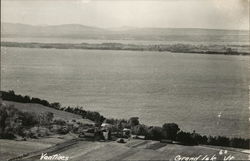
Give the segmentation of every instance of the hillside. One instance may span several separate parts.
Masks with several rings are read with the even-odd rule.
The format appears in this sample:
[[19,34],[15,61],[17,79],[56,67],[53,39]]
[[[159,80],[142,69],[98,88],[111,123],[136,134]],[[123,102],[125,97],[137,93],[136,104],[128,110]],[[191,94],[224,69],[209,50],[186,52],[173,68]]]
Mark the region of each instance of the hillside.
[[86,119],[81,119],[83,118],[79,115],[74,114],[64,111],[53,109],[54,108],[44,106],[39,104],[29,103],[21,103],[9,101],[2,101],[7,105],[14,105],[14,107],[22,111],[30,112],[34,112],[38,114],[44,112],[50,112],[54,113],[54,117],[66,120],[70,120],[74,119],[77,120],[81,120],[82,123],[91,124],[95,123],[94,122],[90,120]]

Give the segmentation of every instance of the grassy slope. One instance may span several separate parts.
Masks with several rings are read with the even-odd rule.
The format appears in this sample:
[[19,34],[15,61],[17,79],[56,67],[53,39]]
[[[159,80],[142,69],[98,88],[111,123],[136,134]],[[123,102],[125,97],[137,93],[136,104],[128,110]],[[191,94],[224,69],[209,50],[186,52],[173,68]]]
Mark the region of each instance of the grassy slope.
[[[172,160],[178,155],[189,157],[196,157],[200,155],[204,156],[206,155],[210,157],[214,155],[219,158],[216,160],[222,160],[224,156],[228,156],[231,155],[236,158],[232,160],[248,160],[248,154],[240,152],[239,149],[234,149],[228,150],[227,155],[219,155],[219,151],[224,148],[217,147],[195,146],[186,146],[171,144],[166,144],[162,147],[162,143],[156,141],[140,140],[136,140],[132,139],[125,144],[122,144],[114,142],[101,142],[81,141],[71,146],[67,146],[62,149],[58,148],[54,148],[54,150],[50,155],[56,154],[60,154],[64,156],[69,156],[71,161],[94,160]],[[23,153],[44,149],[34,156],[32,155],[23,160],[36,160],[38,161],[40,157],[40,153],[45,152],[50,152],[45,149],[50,145],[55,145],[55,143],[62,143],[62,141],[58,141],[57,142],[58,138],[54,138],[50,140],[46,138],[42,140],[38,139],[43,143],[38,142],[40,144],[34,143],[38,140],[23,142],[25,141],[21,141],[17,142],[13,141],[0,140],[2,147],[0,150],[0,154],[4,154],[5,158],[1,157],[0,158],[2,160],[9,158],[14,157]],[[31,148],[34,147],[34,149]],[[10,154],[13,153],[13,155]]]
[[33,142],[29,141],[18,141],[10,140],[0,139],[0,160],[3,161],[7,160],[11,158],[19,156],[19,155],[33,151],[34,151],[47,148],[51,145],[50,144],[42,143]]
[[54,116],[56,119],[61,118],[59,119],[70,120],[74,119],[77,120],[81,120],[82,123],[91,124],[93,123],[93,121],[86,119],[81,119],[83,118],[79,115],[74,114],[64,111],[57,110],[49,107],[44,106],[39,104],[27,103],[21,103],[9,101],[4,101],[2,102],[8,105],[14,105],[14,107],[22,111],[32,112],[39,113],[46,112],[50,112],[54,113]]
[[65,141],[70,140],[77,137],[75,135],[68,133],[70,134],[64,135],[55,135],[43,138],[35,139],[31,139],[27,141],[19,141],[3,139],[0,139],[0,161],[6,161],[9,159],[14,158],[23,154],[26,154],[32,152],[41,150],[46,149],[54,145],[65,142]]
[[[114,142],[96,142],[82,141],[75,145],[64,150],[59,152],[60,154],[65,156],[69,156],[71,161],[94,160],[172,160],[178,155],[189,157],[193,157],[201,155],[203,156],[207,155],[211,158],[214,154],[218,157],[217,160],[221,160],[225,156],[231,155],[235,157],[234,160],[248,160],[248,154],[237,151],[232,150],[228,150],[227,155],[219,155],[220,148],[216,147],[194,146],[186,146],[170,144],[166,144],[165,146],[157,146],[160,148],[154,149],[156,148],[151,148],[153,143],[155,147],[158,145],[157,144],[163,144],[158,142],[153,142],[142,140],[130,140],[127,144],[122,144]],[[136,144],[139,146],[133,147],[129,142],[136,142],[132,144]],[[34,160],[39,160],[38,158]]]

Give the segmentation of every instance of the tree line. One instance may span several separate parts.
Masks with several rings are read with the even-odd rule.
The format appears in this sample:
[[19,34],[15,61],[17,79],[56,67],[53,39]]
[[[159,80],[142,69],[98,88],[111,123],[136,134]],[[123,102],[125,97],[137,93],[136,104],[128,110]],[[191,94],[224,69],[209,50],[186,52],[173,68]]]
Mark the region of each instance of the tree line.
[[209,145],[220,146],[229,147],[240,148],[249,149],[250,143],[250,139],[238,138],[230,138],[223,136],[211,136],[201,135],[195,132],[196,131],[190,132],[186,132],[182,131],[176,123],[166,123],[161,126],[149,126],[142,124],[140,124],[139,119],[138,117],[132,117],[128,120],[120,119],[112,119],[105,122],[114,122],[117,127],[122,129],[125,128],[130,128],[132,132],[132,134],[137,135],[141,135],[145,136],[145,139],[150,140],[164,141],[162,140],[174,141],[178,143],[178,144],[187,145]]

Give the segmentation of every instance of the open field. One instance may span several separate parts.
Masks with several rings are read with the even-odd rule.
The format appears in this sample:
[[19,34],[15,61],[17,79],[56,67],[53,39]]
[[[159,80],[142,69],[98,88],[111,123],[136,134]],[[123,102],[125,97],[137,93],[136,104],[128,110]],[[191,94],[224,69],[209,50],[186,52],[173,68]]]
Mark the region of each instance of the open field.
[[[188,157],[196,157],[200,156],[200,161],[204,156],[210,157],[214,156],[218,158],[215,160],[222,160],[226,156],[233,156],[235,160],[247,160],[249,154],[243,152],[239,149],[229,148],[222,148],[210,146],[211,147],[203,146],[186,146],[171,144],[165,144],[163,147],[163,143],[158,142],[154,141],[154,144],[150,141],[142,140],[135,140],[131,139],[133,140],[128,140],[126,144],[122,144],[114,142],[101,142],[83,141],[79,141],[71,145],[62,145],[66,143],[59,144],[50,150],[41,150],[40,152],[29,155],[23,158],[22,160],[30,161],[39,160],[41,153],[47,153],[50,155],[59,154],[65,156],[69,156],[70,161],[95,160],[131,160],[174,160],[177,155]],[[220,150],[227,150],[227,154],[219,154]],[[134,144],[135,142],[139,145],[135,147],[131,147],[131,144]],[[44,147],[38,144],[37,149]],[[151,145],[158,146],[158,148],[149,148],[153,146]],[[4,148],[6,146],[4,143]]]

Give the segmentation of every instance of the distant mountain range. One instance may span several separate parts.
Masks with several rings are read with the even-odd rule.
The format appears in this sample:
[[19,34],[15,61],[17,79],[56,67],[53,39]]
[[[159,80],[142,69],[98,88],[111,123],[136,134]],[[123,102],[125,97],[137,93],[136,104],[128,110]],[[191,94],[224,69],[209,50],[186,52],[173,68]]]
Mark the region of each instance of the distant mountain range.
[[238,39],[242,37],[244,38],[249,36],[249,31],[231,30],[202,29],[182,28],[138,28],[132,27],[110,28],[102,28],[87,26],[76,24],[55,25],[43,26],[36,26],[24,24],[12,23],[1,23],[1,33],[2,37],[43,37],[70,38],[93,39],[120,40],[157,40],[162,41],[166,40],[185,41],[206,41],[217,40],[225,37],[231,39]]
[[50,36],[54,36],[58,37],[63,36],[77,36],[81,35],[100,34],[108,31],[105,30],[100,28],[91,27],[82,25],[74,24],[57,25],[53,26],[37,26],[22,24],[6,23],[2,23],[1,26],[1,34],[4,36],[12,36],[16,35],[21,36],[29,36],[33,37],[34,36],[41,37],[46,36],[44,37]]

